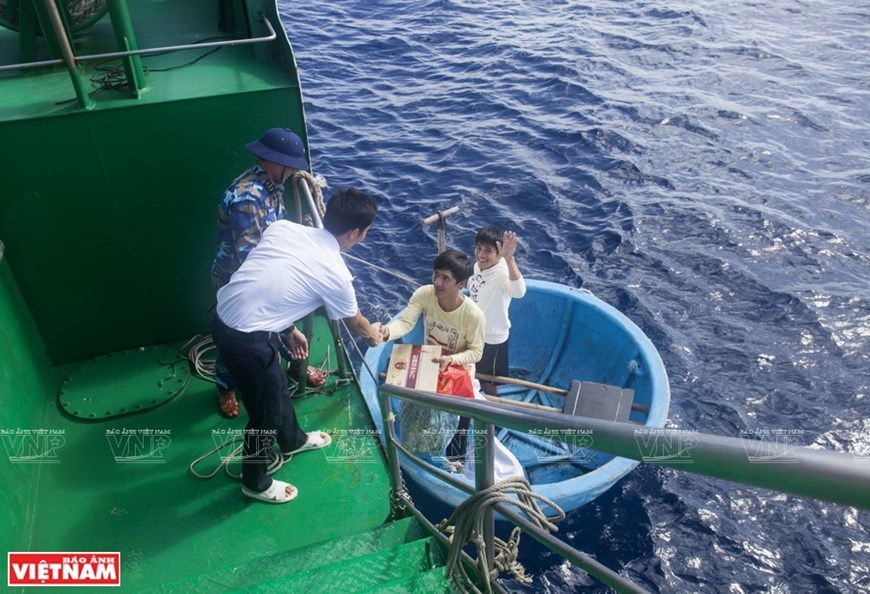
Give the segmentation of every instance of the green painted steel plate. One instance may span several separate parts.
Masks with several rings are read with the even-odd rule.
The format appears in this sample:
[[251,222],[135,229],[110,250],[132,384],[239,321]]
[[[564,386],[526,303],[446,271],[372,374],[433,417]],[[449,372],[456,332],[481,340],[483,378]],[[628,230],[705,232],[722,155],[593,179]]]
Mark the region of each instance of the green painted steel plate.
[[183,393],[189,382],[191,375],[187,361],[180,358],[176,349],[163,346],[134,349],[97,357],[86,362],[70,372],[61,385],[58,396],[61,407],[70,415],[87,420],[100,420],[149,410],[165,404]]

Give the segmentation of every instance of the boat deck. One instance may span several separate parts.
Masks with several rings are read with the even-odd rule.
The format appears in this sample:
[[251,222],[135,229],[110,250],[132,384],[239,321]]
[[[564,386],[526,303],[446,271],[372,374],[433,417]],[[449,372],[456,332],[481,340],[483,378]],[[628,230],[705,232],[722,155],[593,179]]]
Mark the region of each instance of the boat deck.
[[[141,57],[146,85],[137,98],[126,88],[120,58],[79,62],[78,69],[96,110],[148,105],[154,103],[260,91],[297,86],[295,76],[276,68],[274,60],[262,58],[280,50],[274,41],[261,44],[198,48],[163,53]],[[139,50],[242,38],[235,33],[220,29],[218,5],[211,0],[186,0],[180,3],[144,2],[129,2],[128,7]],[[80,109],[70,75],[64,65],[0,71],[0,83],[4,89],[0,96],[0,121],[64,114]],[[117,44],[111,21],[108,14],[86,29],[75,33],[72,38],[74,54],[84,56],[123,51]],[[20,48],[22,40],[18,31],[0,26],[0,66],[24,63]],[[33,42],[37,61],[53,59],[44,38],[38,35]],[[261,23],[253,23],[253,37],[265,36],[267,31]],[[285,34],[277,27],[279,38]]]
[[[355,387],[293,400],[302,426],[307,430],[324,429],[333,434],[333,443],[325,449],[297,455],[274,475],[298,487],[299,497],[284,505],[272,505],[253,501],[242,496],[239,483],[222,471],[209,481],[196,478],[187,470],[190,463],[216,446],[229,433],[240,433],[246,421],[244,412],[233,421],[217,414],[214,384],[193,377],[182,395],[149,412],[96,422],[76,421],[49,403],[43,427],[63,432],[55,463],[42,463],[31,500],[30,551],[121,551],[123,585],[126,591],[149,588],[306,547],[311,544],[373,530],[389,519],[389,478],[362,399]],[[312,344],[312,364],[319,364],[325,357],[324,340]],[[197,468],[205,474],[219,462],[218,454]],[[107,375],[104,382],[111,383],[118,379]],[[326,323],[318,319],[322,333]]]

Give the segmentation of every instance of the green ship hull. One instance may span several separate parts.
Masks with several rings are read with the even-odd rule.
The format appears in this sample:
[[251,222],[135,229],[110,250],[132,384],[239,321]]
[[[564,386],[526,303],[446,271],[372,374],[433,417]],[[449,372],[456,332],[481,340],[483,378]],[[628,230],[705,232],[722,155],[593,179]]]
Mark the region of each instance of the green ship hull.
[[[216,204],[229,182],[254,162],[244,145],[272,126],[292,128],[308,144],[301,93],[293,55],[273,2],[208,0],[112,2],[81,26],[61,10],[77,62],[72,69],[63,63],[62,42],[51,31],[49,10],[40,2],[5,2],[0,10],[0,136],[5,144],[0,171],[6,189],[0,193],[0,436],[4,446],[0,467],[6,487],[0,495],[0,532],[3,551],[120,552],[120,582],[125,591],[305,590],[316,585],[329,591],[357,591],[389,585],[423,591],[450,591],[453,583],[444,578],[440,551],[414,520],[392,521],[388,470],[357,384],[331,378],[328,392],[295,402],[302,427],[332,432],[331,447],[295,457],[277,475],[298,487],[300,496],[287,506],[272,506],[243,498],[239,482],[222,472],[205,481],[188,472],[190,463],[244,428],[244,414],[232,421],[218,416],[214,385],[189,373],[187,360],[169,361],[190,337],[208,332],[213,295],[209,273],[215,250]],[[311,326],[311,363],[336,368],[336,340],[327,321],[316,315]],[[196,468],[214,468],[230,452],[225,447]],[[139,49],[156,52],[132,56],[88,58]],[[176,384],[161,391],[167,372]]]

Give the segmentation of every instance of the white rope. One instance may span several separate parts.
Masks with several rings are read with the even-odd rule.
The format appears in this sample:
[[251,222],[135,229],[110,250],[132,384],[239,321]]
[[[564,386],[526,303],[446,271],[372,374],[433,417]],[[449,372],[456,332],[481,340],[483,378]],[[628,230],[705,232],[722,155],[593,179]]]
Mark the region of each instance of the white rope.
[[[228,476],[237,480],[241,480],[241,473],[230,471],[229,464],[235,461],[243,462],[242,452],[244,448],[243,444],[236,445],[238,441],[243,441],[244,435],[238,434],[227,438],[224,442],[193,461],[189,466],[189,470],[195,477],[206,480],[215,477],[223,468]],[[195,467],[200,463],[222,450],[228,446],[233,448],[229,455],[221,455],[221,462],[210,473],[202,474]],[[278,471],[281,467],[292,459],[292,455],[286,457],[275,448],[270,452],[267,467],[267,475],[271,475]]]
[[[230,477],[241,480],[241,473],[234,473],[229,467],[230,462],[242,460],[243,445],[235,443],[243,438],[243,434],[232,436],[216,447],[193,461],[189,466],[190,473],[201,479],[211,479],[223,468]],[[179,350],[180,357],[188,359],[193,367],[195,375],[214,384],[215,368],[215,360],[213,356],[206,355],[212,351],[216,354],[217,350],[210,335],[205,336],[197,335],[186,342]],[[210,457],[218,453],[227,446],[232,446],[233,450],[227,455],[221,456],[221,462],[211,472],[204,474],[197,471],[196,466]],[[269,453],[269,460],[267,466],[267,474],[271,475],[279,469],[293,457],[285,456],[276,450]],[[331,359],[331,348],[327,346],[326,356],[319,368],[328,379]],[[300,396],[327,392],[328,381],[319,388],[307,388]],[[337,380],[328,392],[333,392],[350,380]]]
[[422,286],[422,284],[406,276],[379,266],[360,258],[351,255],[343,251],[342,256],[346,258],[368,266],[379,271],[395,277],[408,283],[416,287]]
[[[189,360],[193,368],[195,375],[207,381],[215,383],[215,358],[217,350],[210,335],[197,335],[192,338],[179,349],[180,356]],[[214,351],[214,355],[205,355],[211,351]]]
[[[517,477],[502,481],[469,497],[455,509],[451,517],[438,525],[439,530],[452,534],[450,538],[451,544],[445,569],[445,575],[450,575],[461,589],[468,587],[476,594],[482,594],[469,577],[461,561],[462,550],[466,543],[473,542],[477,545],[480,575],[487,576],[486,593],[492,593],[492,583],[502,571],[509,571],[520,582],[529,584],[533,581],[526,575],[523,567],[517,560],[519,540],[521,531],[517,526],[512,532],[507,542],[496,537],[494,541],[495,559],[493,570],[488,570],[483,539],[485,512],[497,503],[506,503],[518,507],[526,516],[528,520],[543,530],[554,532],[558,530],[555,523],[565,518],[565,512],[552,501],[534,492],[526,479]],[[557,512],[555,516],[549,517],[544,514],[535,499],[543,502]]]
[[[307,185],[311,194],[316,208],[321,219],[322,220],[325,215],[326,208],[324,203],[322,190],[327,184],[325,178],[313,175],[305,170],[299,170],[294,173],[293,177],[294,181],[304,181]],[[299,194],[299,183],[293,183],[294,193],[294,199],[297,205],[297,209],[301,210],[301,198]],[[296,214],[302,219],[301,218],[301,212]]]

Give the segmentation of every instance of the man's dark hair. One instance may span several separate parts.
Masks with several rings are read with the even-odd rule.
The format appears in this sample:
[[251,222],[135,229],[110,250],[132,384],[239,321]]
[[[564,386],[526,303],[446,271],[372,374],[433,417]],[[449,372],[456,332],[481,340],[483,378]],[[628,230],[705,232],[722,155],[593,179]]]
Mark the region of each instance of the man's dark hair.
[[444,270],[449,271],[458,283],[463,284],[473,274],[473,265],[465,253],[457,250],[446,250],[437,256],[433,263],[433,271]]
[[479,245],[490,246],[498,250],[498,246],[496,242],[502,243],[503,241],[505,230],[496,226],[486,226],[479,230],[476,236],[475,245]]
[[339,188],[333,195],[327,204],[323,222],[323,227],[336,237],[354,229],[365,229],[371,225],[378,210],[378,206],[375,200],[368,194],[359,190],[351,188]]

